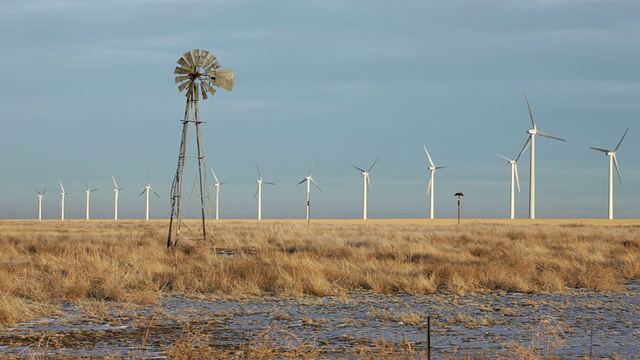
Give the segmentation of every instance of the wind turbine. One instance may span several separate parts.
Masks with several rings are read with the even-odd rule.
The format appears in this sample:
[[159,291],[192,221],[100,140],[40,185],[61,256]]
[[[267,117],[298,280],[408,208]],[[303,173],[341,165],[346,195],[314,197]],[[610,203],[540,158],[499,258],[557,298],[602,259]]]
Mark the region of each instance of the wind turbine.
[[149,181],[145,187],[145,189],[138,195],[140,196],[146,193],[146,220],[149,220],[149,213],[150,205],[149,207],[150,201],[149,202],[150,197],[150,193],[151,193],[155,194],[159,199],[159,195],[152,189],[149,179]]
[[90,218],[90,193],[97,191],[99,189],[90,189],[86,182],[84,182],[86,189],[85,191],[86,195],[86,219],[89,220]]
[[265,183],[263,184],[275,185],[275,183],[263,181],[257,162],[255,162],[259,177],[257,181],[257,189],[254,198],[255,198],[257,194],[258,200],[258,208],[257,219],[261,221],[262,215],[261,216],[262,211],[262,184]]
[[614,190],[614,176],[613,171],[614,165],[621,185],[622,185],[619,168],[617,160],[616,154],[629,129],[627,128],[619,142],[613,151],[605,149],[593,147],[590,147],[591,149],[605,153],[609,158],[609,171],[608,206],[608,218],[613,220],[614,216],[613,202]]
[[59,180],[59,181],[61,189],[61,220],[64,220],[65,218],[65,197],[66,193],[64,189],[63,185],[60,179]]
[[363,177],[363,188],[364,186],[363,195],[363,219],[366,220],[367,218],[367,202],[368,192],[370,192],[370,183],[369,174],[372,169],[376,164],[379,159],[379,156],[370,167],[366,170],[365,170],[354,165],[351,165],[360,172]]
[[117,184],[114,176],[112,176],[112,178],[114,185],[114,200],[115,204],[114,209],[114,219],[117,220],[118,218],[118,205],[119,191],[123,189],[124,188],[119,188]]
[[435,187],[435,171],[438,169],[445,168],[448,166],[436,166],[433,161],[425,145],[423,143],[423,147],[428,158],[430,165],[428,168],[431,174],[427,193],[430,194],[430,219],[434,219],[434,203],[435,197],[434,199]]
[[529,219],[535,219],[535,209],[536,211],[535,202],[536,196],[535,187],[536,183],[535,172],[535,140],[537,135],[561,141],[566,142],[566,140],[538,130],[530,104],[526,92],[525,93],[525,97],[527,104],[533,128],[526,131],[530,136],[529,140],[531,148],[530,155],[530,173],[529,214]]
[[219,181],[213,169],[211,169],[212,172],[215,179],[216,194],[215,205],[215,209],[216,215],[215,219],[218,220],[219,218],[219,197],[220,187],[224,184],[226,184],[226,182],[219,182]]
[[312,177],[312,163],[310,167],[309,175],[307,176],[296,185],[299,185],[305,182],[307,183],[306,190],[306,216],[307,222],[309,225],[310,219],[310,198],[311,182],[322,194],[323,192],[319,187]]
[[500,154],[495,154],[508,161],[507,162],[511,165],[511,171],[510,194],[510,219],[515,219],[515,186],[517,183],[518,192],[520,192],[520,185],[517,166],[518,161],[522,155],[526,150],[530,144],[530,142],[528,138],[519,155],[515,159],[511,159],[504,156]]
[[37,190],[36,191],[38,195],[38,220],[42,220],[42,202],[43,196],[46,192],[46,186],[45,189],[41,192]]

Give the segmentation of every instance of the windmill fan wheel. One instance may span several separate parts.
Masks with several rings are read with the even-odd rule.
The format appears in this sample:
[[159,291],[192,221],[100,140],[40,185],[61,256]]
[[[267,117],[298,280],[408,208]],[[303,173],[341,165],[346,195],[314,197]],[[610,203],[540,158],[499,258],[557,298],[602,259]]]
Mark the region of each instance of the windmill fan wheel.
[[198,101],[201,93],[203,99],[207,99],[209,94],[213,95],[216,91],[216,87],[225,89],[231,91],[235,81],[233,69],[220,69],[221,66],[214,55],[205,50],[195,49],[182,54],[184,55],[177,61],[178,65],[174,70],[175,78],[175,82],[178,86],[179,92],[186,90],[185,95],[190,100]]

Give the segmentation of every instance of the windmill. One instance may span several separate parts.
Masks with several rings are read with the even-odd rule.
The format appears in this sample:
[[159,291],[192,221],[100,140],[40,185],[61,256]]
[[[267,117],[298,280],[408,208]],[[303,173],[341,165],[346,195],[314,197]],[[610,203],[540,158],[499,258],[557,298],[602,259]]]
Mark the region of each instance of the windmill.
[[89,220],[90,218],[90,194],[98,190],[97,188],[95,189],[90,189],[86,182],[84,182],[86,189],[85,191],[86,195],[86,219]]
[[215,219],[218,220],[219,218],[219,197],[220,187],[224,184],[226,184],[226,182],[219,182],[219,181],[213,169],[210,170],[212,171],[215,181],[216,192],[215,205]]
[[62,183],[60,179],[59,180],[59,181],[61,189],[61,220],[64,220],[65,218],[65,197],[66,193]]
[[[183,188],[185,164],[187,157],[187,148],[189,124],[195,125],[197,149],[198,171],[197,180],[198,184],[197,188],[200,203],[202,223],[202,240],[207,240],[206,223],[205,199],[209,201],[206,166],[201,131],[201,122],[198,103],[202,94],[203,101],[207,99],[209,94],[213,95],[216,91],[214,87],[220,87],[231,91],[235,81],[233,69],[221,69],[214,55],[205,50],[195,49],[185,53],[178,61],[178,65],[174,71],[176,83],[179,91],[185,90],[186,102],[185,115],[182,121],[183,127],[177,167],[171,190],[171,202],[172,206],[168,234],[167,247],[177,246],[179,239],[181,222],[183,214],[182,204],[183,200]],[[173,227],[174,218],[177,224]]]
[[262,184],[265,183],[263,184],[276,185],[274,184],[276,183],[263,181],[257,162],[256,161],[256,166],[259,177],[257,181],[257,187],[256,192],[254,196],[254,199],[257,195],[258,199],[258,202],[257,219],[260,220],[262,219]]
[[117,220],[118,218],[118,207],[119,191],[125,188],[119,188],[113,175],[112,178],[114,185],[114,219]]
[[430,166],[427,168],[430,172],[430,179],[427,193],[430,194],[430,219],[434,219],[434,209],[435,199],[434,195],[435,191],[435,170],[443,168],[447,168],[447,166],[436,166],[433,161],[425,145],[423,143],[423,147],[427,156]]
[[525,97],[527,104],[533,128],[526,131],[530,136],[529,140],[531,148],[530,153],[530,178],[529,209],[529,219],[535,219],[535,215],[536,205],[535,201],[536,199],[536,188],[535,165],[535,145],[536,135],[538,135],[549,138],[565,142],[567,141],[565,140],[547,133],[541,131],[537,129],[537,127],[529,100],[525,92]]
[[366,220],[367,218],[367,207],[368,193],[370,193],[370,183],[369,174],[370,172],[376,164],[379,159],[379,156],[367,170],[363,169],[354,165],[351,165],[360,172],[363,177],[363,219]]
[[312,177],[312,163],[310,167],[309,175],[307,176],[296,185],[299,185],[305,182],[306,182],[306,218],[308,225],[310,221],[310,200],[311,182],[322,194],[323,192],[319,187]]
[[613,199],[614,193],[614,175],[613,171],[615,167],[621,186],[622,184],[619,168],[616,155],[619,148],[627,133],[630,128],[627,128],[619,142],[613,151],[605,149],[593,147],[590,147],[591,149],[605,153],[609,158],[609,176],[608,199],[608,219],[614,219]]
[[511,159],[500,154],[495,154],[504,159],[510,164],[511,168],[510,196],[510,219],[515,219],[515,186],[517,183],[518,192],[520,192],[520,185],[517,166],[517,163],[522,155],[531,144],[528,138],[521,151],[515,159]]
[[152,189],[151,185],[150,180],[149,180],[144,189],[139,195],[140,196],[141,196],[146,193],[146,215],[145,219],[149,221],[150,197],[150,193],[152,193],[158,197],[159,199],[159,195]]
[[34,190],[37,192],[38,196],[38,220],[42,220],[42,203],[43,197],[46,192],[46,186],[45,189],[41,192],[37,190]]

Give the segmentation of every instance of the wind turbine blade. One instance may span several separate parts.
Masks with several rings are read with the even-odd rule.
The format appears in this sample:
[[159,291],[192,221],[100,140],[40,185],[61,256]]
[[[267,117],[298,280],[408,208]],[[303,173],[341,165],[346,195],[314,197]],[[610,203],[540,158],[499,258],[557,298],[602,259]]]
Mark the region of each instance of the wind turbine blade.
[[305,182],[307,179],[306,178],[302,180],[298,183],[296,184],[299,185]]
[[322,189],[318,186],[316,182],[311,178],[310,179],[310,180],[317,189],[322,193],[323,193]]
[[90,192],[94,192],[98,190],[98,188],[90,190]]
[[610,151],[605,149],[593,147],[590,147],[590,149],[591,149],[605,153],[605,154],[610,152]]
[[440,169],[449,168],[449,166],[439,166],[435,167],[435,169]]
[[153,194],[155,194],[159,199],[160,197],[156,192],[152,190]]
[[367,171],[368,172],[370,172],[376,164],[378,162],[379,158],[379,156],[370,167]]
[[256,166],[257,171],[260,178],[261,178],[261,173],[258,165],[257,162],[254,161],[254,162]]
[[433,182],[433,173],[428,184],[428,189],[427,194],[430,194]]
[[519,178],[517,164],[517,162],[514,163],[515,174],[516,182],[519,194],[521,191],[521,190]]
[[139,195],[140,196],[144,194],[147,190],[145,187],[145,191],[144,189]]
[[616,152],[620,146],[626,135],[629,129],[630,128],[627,128],[621,139],[618,144],[614,150],[614,152]]
[[524,93],[528,108],[528,109],[530,116],[531,121],[533,126],[533,129],[537,129],[537,127],[535,122],[534,117],[530,103],[527,95],[526,92]]
[[513,160],[511,159],[510,159],[505,156],[498,153],[494,153],[498,156],[509,162]]
[[313,162],[310,163],[310,167],[309,176],[313,175],[312,174],[313,164]]
[[87,190],[89,189],[88,184],[87,185],[86,181],[83,181]]
[[367,185],[368,195],[371,196],[371,187],[370,178],[371,177],[367,176]]
[[43,196],[46,192],[47,189],[46,186],[42,193]]
[[435,166],[431,157],[426,147],[427,146],[423,144],[423,147],[430,163],[431,165],[432,166],[436,167]]
[[566,142],[567,140],[560,138],[555,136],[538,130],[537,134],[542,136],[545,137],[561,141]]
[[114,187],[119,190],[114,176],[112,176],[113,184],[114,182]]
[[60,186],[63,194],[64,192],[65,194],[65,191],[62,183],[60,179],[59,180]]
[[615,154],[613,154],[613,157],[614,163],[618,177],[620,184],[621,186],[622,184],[620,173],[619,166],[617,160],[617,158]]
[[516,157],[515,161],[517,162],[522,155],[527,149],[530,146],[531,142],[531,137],[529,136],[526,141],[525,144],[522,149],[518,156]]
[[275,183],[271,182],[263,182],[264,184],[275,185],[277,185]]
[[256,191],[253,198],[255,199],[257,197],[259,189],[259,186],[258,188],[257,186]]
[[363,173],[365,172],[365,170],[358,167],[354,165],[351,166]]
[[221,184],[220,183],[216,175],[216,174],[212,168],[211,170],[212,172],[215,180],[217,184]]

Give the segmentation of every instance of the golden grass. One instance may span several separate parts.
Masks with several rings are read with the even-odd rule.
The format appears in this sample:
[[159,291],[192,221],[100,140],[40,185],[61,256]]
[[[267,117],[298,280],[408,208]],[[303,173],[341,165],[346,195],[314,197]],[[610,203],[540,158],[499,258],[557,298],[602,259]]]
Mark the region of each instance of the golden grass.
[[588,288],[603,291],[618,291],[629,278],[640,278],[640,220],[466,220],[459,226],[452,220],[314,220],[309,227],[301,220],[226,220],[214,222],[216,246],[228,248],[250,248],[258,250],[255,254],[239,253],[233,257],[215,255],[210,244],[182,240],[176,250],[165,249],[168,221],[118,220],[12,221],[4,220],[0,225],[0,323],[11,323],[40,315],[58,302],[91,299],[153,304],[162,293],[203,293],[234,297],[269,295],[284,296],[322,296],[360,291],[420,294],[438,292],[510,291],[521,292],[561,292],[571,288]]

